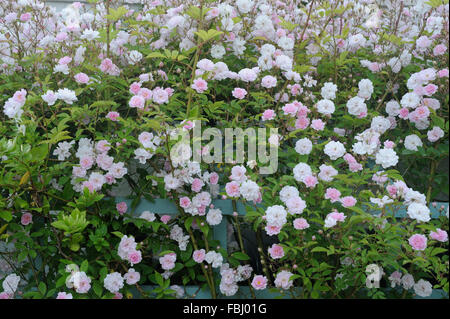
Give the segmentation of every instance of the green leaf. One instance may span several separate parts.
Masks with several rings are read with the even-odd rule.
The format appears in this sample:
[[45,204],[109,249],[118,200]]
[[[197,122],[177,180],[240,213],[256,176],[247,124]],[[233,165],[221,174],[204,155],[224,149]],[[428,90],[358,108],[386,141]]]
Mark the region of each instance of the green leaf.
[[112,21],[116,21],[122,18],[128,11],[128,9],[123,6],[121,6],[116,9],[112,8],[110,8],[109,13],[106,17],[108,20]]
[[324,252],[328,253],[328,249],[327,249],[323,247],[315,247],[310,251],[313,252]]
[[31,150],[32,160],[32,161],[37,162],[39,162],[45,159],[48,153],[49,147],[48,145],[41,145],[37,147],[36,147]]
[[239,260],[249,260],[250,258],[247,254],[240,252],[236,252],[232,254],[232,258],[233,257]]
[[0,210],[0,218],[6,221],[6,222],[10,222],[12,219],[12,213],[8,211]]
[[195,32],[196,35],[205,42],[206,42],[214,38],[215,37],[220,35],[224,33],[222,31],[218,31],[214,29],[211,29],[207,31],[203,30],[201,30],[197,32]]
[[47,288],[44,282],[40,282],[38,286],[39,291],[41,292],[42,296],[45,296],[45,294],[47,290]]
[[101,284],[97,281],[96,280],[93,284],[93,290],[95,294],[99,297],[103,296],[102,295],[103,288]]
[[161,274],[155,271],[155,279],[158,285],[162,287],[164,284],[164,280]]
[[174,251],[170,250],[166,250],[162,251],[160,254],[159,252],[159,256],[163,256],[167,254],[174,253]]
[[[198,224],[199,226],[199,227],[206,237],[208,235],[209,231],[209,227],[207,223],[202,222]],[[202,225],[203,223],[203,227]]]
[[80,267],[80,271],[85,272],[87,272],[88,268],[88,260],[84,260],[81,264]]
[[110,233],[116,236],[121,239],[124,235],[123,233],[122,235],[122,233],[118,231],[115,231]]
[[153,52],[149,54],[148,53],[147,58],[165,58],[166,56],[159,52]]
[[194,218],[195,217],[192,216],[188,217],[185,221],[184,226],[185,224],[185,228],[188,232],[190,230],[192,223],[194,219]]

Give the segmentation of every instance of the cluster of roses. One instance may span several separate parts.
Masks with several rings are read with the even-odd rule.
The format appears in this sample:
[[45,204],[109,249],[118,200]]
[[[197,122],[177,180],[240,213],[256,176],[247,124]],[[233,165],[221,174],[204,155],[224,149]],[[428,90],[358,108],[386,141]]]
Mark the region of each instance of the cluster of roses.
[[[86,188],[91,192],[95,191],[100,192],[104,184],[112,185],[116,183],[116,179],[121,179],[128,172],[124,162],[120,162],[114,163],[114,158],[108,155],[109,150],[111,150],[111,146],[107,140],[101,140],[95,143],[91,139],[85,138],[81,138],[78,142],[78,148],[74,156],[79,160],[78,165],[73,167],[72,172],[72,178],[71,182],[75,191],[81,192]],[[73,139],[71,142],[64,141],[59,143],[52,154],[58,157],[58,161],[65,161],[71,157],[71,149],[75,142]],[[107,174],[102,174],[98,169],[104,170]]]

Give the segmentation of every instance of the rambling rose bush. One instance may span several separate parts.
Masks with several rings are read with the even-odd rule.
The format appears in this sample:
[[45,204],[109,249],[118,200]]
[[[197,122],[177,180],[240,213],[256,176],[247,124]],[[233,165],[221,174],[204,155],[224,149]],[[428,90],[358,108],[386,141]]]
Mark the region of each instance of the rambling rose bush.
[[[293,298],[394,298],[431,295],[434,288],[448,292],[448,210],[434,202],[443,193],[448,196],[448,174],[438,168],[448,156],[448,56],[449,6],[447,1],[297,1],[240,0],[236,1],[165,1],[135,0],[133,8],[119,0],[92,1],[90,5],[75,2],[60,12],[38,0],[0,0],[0,170],[0,279],[2,283],[0,298],[191,298],[184,288],[190,284],[210,291],[212,298],[238,295],[241,286],[248,286],[251,298],[263,289]],[[178,143],[177,136],[192,138],[196,129],[216,128],[242,128],[241,141],[247,146],[256,141],[279,154],[273,174],[259,174],[266,162],[246,156],[243,163],[210,163],[193,159],[210,157],[218,150],[204,142],[198,151],[193,145]],[[179,215],[136,210],[141,200],[170,199],[177,207]],[[226,250],[213,236],[213,228],[227,219],[233,227],[233,241]],[[244,230],[256,233],[258,258],[251,260],[244,244]],[[216,199],[231,199],[235,212],[229,217],[213,204]],[[129,202],[116,200],[117,189],[126,186],[130,189]],[[268,134],[251,138],[245,129],[264,128]],[[245,205],[246,215],[237,214],[239,202]],[[433,205],[441,215],[431,220]],[[403,218],[395,215],[402,209],[407,210]]]

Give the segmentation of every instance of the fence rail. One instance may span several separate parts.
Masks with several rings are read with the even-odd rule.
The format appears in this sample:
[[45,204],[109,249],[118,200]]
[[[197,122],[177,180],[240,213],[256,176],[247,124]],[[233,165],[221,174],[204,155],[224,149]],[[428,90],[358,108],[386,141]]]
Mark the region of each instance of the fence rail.
[[[132,214],[137,217],[144,211],[148,211],[160,215],[178,215],[178,209],[172,200],[164,199],[155,199],[153,203],[145,199],[141,199],[137,206],[133,210]],[[219,241],[222,248],[227,249],[227,220],[225,217],[220,224],[213,227],[214,233],[214,239]],[[206,299],[211,298],[209,290],[202,290],[197,286],[186,286],[185,289],[187,294],[193,298],[198,299]],[[212,202],[215,208],[221,209],[223,215],[232,215],[234,211],[233,209],[232,200],[223,200],[217,199]],[[448,202],[437,202],[436,205],[429,205],[431,216],[434,219],[446,214],[449,204]],[[436,299],[449,298],[448,294],[443,290],[439,289],[434,289],[431,296],[424,298],[417,296],[413,297],[416,299]],[[282,296],[278,293],[270,292],[268,289],[263,291],[256,291],[256,298],[261,299],[271,299]],[[251,299],[248,286],[240,286],[237,294],[231,298]],[[396,218],[403,218],[407,216],[405,206],[402,206],[394,212]],[[246,212],[246,208],[242,202],[237,201],[237,211],[240,216],[245,216]],[[122,202],[126,202],[128,207],[131,207],[132,200],[125,197],[115,197],[116,203]],[[143,286],[145,291],[150,291],[156,287],[151,286]],[[139,295],[137,289],[133,295]],[[222,296],[220,298],[229,298]],[[302,289],[298,287],[297,289]]]

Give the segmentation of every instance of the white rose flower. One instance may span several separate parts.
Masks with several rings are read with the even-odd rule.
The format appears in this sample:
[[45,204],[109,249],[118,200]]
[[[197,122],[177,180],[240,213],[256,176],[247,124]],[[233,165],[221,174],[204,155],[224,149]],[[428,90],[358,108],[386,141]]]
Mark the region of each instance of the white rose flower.
[[124,285],[124,280],[120,273],[116,272],[107,275],[104,280],[104,287],[109,291],[112,293],[118,292]]
[[324,149],[324,153],[329,156],[331,160],[335,160],[341,157],[345,154],[346,150],[344,146],[341,142],[332,141],[327,144],[326,144]]
[[396,153],[393,149],[389,149],[383,148],[385,149],[380,149],[376,155],[376,164],[380,164],[385,169],[389,167],[397,165],[399,157],[398,157]]
[[321,94],[324,99],[331,100],[335,99],[336,95],[337,87],[338,86],[331,82],[325,82],[324,85],[321,90]]
[[299,140],[296,143],[295,149],[297,153],[298,153],[301,155],[307,155],[311,153],[312,149],[313,146],[311,141],[307,138],[303,138]]
[[316,105],[316,108],[319,113],[324,114],[333,114],[335,110],[335,106],[333,102],[331,100],[327,99],[323,99],[319,101],[318,101]]
[[417,135],[413,134],[407,136],[404,141],[405,148],[412,151],[417,151],[418,149],[418,147],[422,147],[423,144],[421,140]]
[[429,208],[425,205],[420,203],[411,203],[408,207],[407,209],[407,213],[410,218],[415,219],[420,222],[427,222],[431,220]]
[[284,186],[281,190],[279,194],[280,198],[280,200],[284,202],[284,203],[291,198],[299,197],[299,193],[298,189],[292,186]]
[[133,65],[140,62],[143,57],[143,56],[140,52],[136,50],[133,50],[129,52],[128,56],[128,60],[129,64]]
[[431,283],[422,279],[421,279],[415,284],[414,285],[414,290],[416,294],[422,297],[427,297],[431,295],[432,293],[432,287]]
[[295,180],[301,182],[302,182],[305,177],[310,176],[312,175],[312,171],[309,165],[305,163],[300,163],[296,165],[293,170]]
[[207,223],[212,226],[218,225],[221,223],[222,219],[222,213],[220,209],[209,209],[206,218]]
[[221,45],[213,45],[211,48],[211,56],[216,59],[222,59],[226,52],[225,48]]

